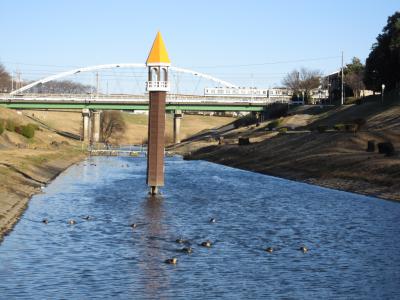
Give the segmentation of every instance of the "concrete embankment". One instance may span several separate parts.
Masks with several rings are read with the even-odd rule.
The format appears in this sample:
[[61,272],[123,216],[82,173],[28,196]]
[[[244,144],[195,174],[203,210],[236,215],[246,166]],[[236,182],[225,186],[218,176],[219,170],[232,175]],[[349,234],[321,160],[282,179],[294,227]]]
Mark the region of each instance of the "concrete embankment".
[[[354,106],[317,112],[312,114],[303,111],[281,119],[280,127],[285,127],[288,131],[271,131],[267,129],[269,121],[262,123],[259,127],[251,126],[231,130],[220,134],[214,131],[197,138],[195,137],[171,148],[176,153],[184,155],[186,159],[201,159],[229,166],[284,178],[357,193],[379,197],[385,199],[400,201],[400,156],[398,152],[391,156],[386,156],[377,152],[366,152],[367,142],[373,139],[376,143],[389,141],[393,143],[395,149],[400,149],[400,121],[398,117],[400,110],[399,105],[378,109],[374,112],[375,104],[366,104],[359,107]],[[352,118],[360,118],[359,110],[369,111],[365,126],[358,132],[347,132],[330,129],[335,123],[343,123]],[[238,137],[248,137],[251,145],[238,146]],[[322,132],[312,130],[313,124],[327,126],[329,130]],[[220,145],[215,139],[221,135],[224,139]]]

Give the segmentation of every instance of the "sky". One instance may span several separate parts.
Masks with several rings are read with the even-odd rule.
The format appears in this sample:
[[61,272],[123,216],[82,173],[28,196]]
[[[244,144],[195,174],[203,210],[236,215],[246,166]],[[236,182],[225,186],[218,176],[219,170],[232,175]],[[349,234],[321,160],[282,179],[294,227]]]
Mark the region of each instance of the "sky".
[[[150,1],[118,0],[109,1],[103,0],[51,0],[0,0],[0,26],[2,30],[0,42],[0,61],[10,72],[18,70],[24,79],[34,79],[76,67],[112,63],[144,63],[157,31],[161,31],[168,50],[172,65],[206,73],[241,86],[254,86],[265,88],[281,85],[284,75],[296,68],[304,67],[321,70],[325,75],[340,68],[342,50],[346,64],[355,56],[364,61],[377,37],[386,23],[388,17],[400,9],[400,2],[396,0],[337,0],[333,1],[311,0],[296,1],[282,0],[225,0],[203,1],[154,0]],[[110,80],[113,73],[109,73],[110,85],[117,85]]]

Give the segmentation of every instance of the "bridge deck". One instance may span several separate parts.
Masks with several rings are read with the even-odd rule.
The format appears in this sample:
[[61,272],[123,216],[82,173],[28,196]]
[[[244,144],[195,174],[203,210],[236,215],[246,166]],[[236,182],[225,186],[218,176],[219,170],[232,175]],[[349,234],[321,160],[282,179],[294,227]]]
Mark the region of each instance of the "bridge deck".
[[[102,95],[98,96],[90,95],[83,95],[31,94],[10,96],[4,94],[0,96],[0,106],[15,109],[88,109],[111,110],[148,110],[148,101],[144,95]],[[176,95],[172,94],[167,98],[166,109],[168,111],[178,110],[191,111],[263,111],[268,106],[275,102],[284,103],[288,103],[288,99],[282,98],[266,98],[256,97],[252,98],[240,97],[214,97],[195,95]]]

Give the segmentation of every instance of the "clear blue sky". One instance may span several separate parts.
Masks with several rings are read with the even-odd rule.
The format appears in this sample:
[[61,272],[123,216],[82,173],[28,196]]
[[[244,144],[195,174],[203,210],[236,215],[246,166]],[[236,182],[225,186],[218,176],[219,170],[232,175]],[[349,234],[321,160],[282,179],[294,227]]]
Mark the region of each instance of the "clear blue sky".
[[[367,56],[373,43],[385,24],[388,16],[400,9],[400,2],[396,0],[323,1],[319,0],[290,1],[248,0],[239,1],[215,0],[188,1],[168,0],[137,1],[51,0],[0,0],[0,25],[1,31],[0,60],[10,71],[19,68],[26,77],[32,78],[58,70],[66,70],[71,66],[83,66],[108,63],[133,62],[144,62],[158,29],[162,32],[173,65],[190,68],[205,72],[241,85],[249,85],[251,81],[260,88],[280,84],[283,76],[294,68],[304,67],[317,68],[328,74],[340,67],[340,51],[344,50],[346,62],[354,55],[364,60]],[[299,60],[326,58],[312,61]],[[59,66],[55,68],[40,65]]]

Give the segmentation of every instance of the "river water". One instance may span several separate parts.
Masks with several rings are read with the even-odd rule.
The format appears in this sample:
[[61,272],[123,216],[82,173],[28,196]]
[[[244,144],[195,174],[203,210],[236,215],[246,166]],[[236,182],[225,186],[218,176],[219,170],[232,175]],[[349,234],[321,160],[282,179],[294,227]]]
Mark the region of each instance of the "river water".
[[[0,299],[201,299],[205,298],[244,299],[400,299],[400,205],[396,203],[290,181],[200,161],[185,161],[178,157],[166,158],[166,185],[160,198],[149,198],[145,182],[146,158],[110,157],[95,157],[71,167],[45,188],[43,193],[33,197],[26,212],[9,236],[0,245]],[[194,251],[191,255],[180,252],[182,245],[175,242],[180,237],[188,240]],[[163,262],[170,257],[178,257],[177,265],[169,265]],[[205,240],[213,241],[210,249],[198,245]],[[298,250],[303,245],[310,249],[306,254]],[[276,250],[272,254],[265,251],[266,246]],[[77,221],[75,225],[68,225],[69,218]],[[131,222],[139,225],[133,230],[130,226]],[[48,224],[41,223],[44,218],[48,219]],[[92,217],[88,220],[83,219],[87,215]],[[208,222],[215,217],[216,223]]]

